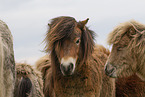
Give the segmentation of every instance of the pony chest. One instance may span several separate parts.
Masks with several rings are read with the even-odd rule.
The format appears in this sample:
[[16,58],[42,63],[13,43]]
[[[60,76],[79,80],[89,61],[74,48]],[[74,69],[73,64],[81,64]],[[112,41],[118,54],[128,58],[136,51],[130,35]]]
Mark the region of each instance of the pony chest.
[[[72,96],[76,97],[78,96],[81,97],[81,95],[88,94],[90,94],[96,90],[93,88],[93,83],[89,82],[89,79],[86,77],[81,77],[83,78],[75,79],[71,79],[70,81],[70,79],[58,81],[60,82],[55,84],[54,82],[55,95],[56,94],[65,95],[65,97],[74,97]],[[76,96],[74,96],[75,94]]]

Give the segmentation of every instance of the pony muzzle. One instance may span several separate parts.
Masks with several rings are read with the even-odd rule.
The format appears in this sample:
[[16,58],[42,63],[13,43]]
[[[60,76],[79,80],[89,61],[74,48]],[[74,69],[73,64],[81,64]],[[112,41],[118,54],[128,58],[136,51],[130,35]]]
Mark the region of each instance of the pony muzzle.
[[108,63],[106,63],[105,68],[105,73],[107,76],[115,78],[116,76],[116,67],[115,67]]
[[66,76],[72,75],[74,73],[75,67],[76,59],[75,59],[71,57],[67,58],[68,59],[62,58],[61,60],[60,69],[63,75]]

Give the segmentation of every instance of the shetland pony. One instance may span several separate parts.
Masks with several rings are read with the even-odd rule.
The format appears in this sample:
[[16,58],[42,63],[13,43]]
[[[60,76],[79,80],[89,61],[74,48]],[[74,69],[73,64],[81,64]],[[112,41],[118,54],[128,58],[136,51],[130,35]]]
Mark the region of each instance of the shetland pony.
[[46,52],[50,53],[49,58],[47,58],[43,61],[49,62],[47,63],[36,62],[40,64],[40,65],[37,64],[39,71],[41,67],[44,74],[43,73],[44,85],[44,91],[45,97],[114,97],[115,95],[115,80],[106,76],[103,71],[104,66],[108,56],[108,50],[101,46],[95,46],[94,41],[94,32],[85,26],[88,21],[88,19],[78,22],[72,17],[62,16],[60,17],[54,18],[49,25],[49,29],[45,39],[46,43]]
[[118,26],[109,34],[108,41],[109,44],[113,44],[112,50],[110,55],[107,61],[106,66],[106,72],[109,76],[114,77],[122,77],[131,75],[135,73],[136,73],[138,77],[145,81],[145,45],[145,25],[142,24],[135,21],[131,21],[129,22],[125,22]]
[[[141,97],[145,97],[145,55],[145,25],[142,24],[132,20],[133,21],[126,22],[121,24],[114,29],[109,35],[108,39],[108,43],[113,45],[111,53],[106,63],[105,70],[106,74],[111,77],[119,77],[116,82],[117,94],[115,95],[120,95],[120,97]],[[121,95],[122,93],[122,96]]]
[[43,90],[43,82],[42,78],[41,73],[33,68],[31,68],[33,67],[29,65],[24,63],[16,63],[16,71],[17,75],[15,87],[14,97],[44,97]]
[[0,97],[13,97],[15,81],[15,62],[14,58],[13,43],[13,39],[10,31],[8,27],[4,22],[0,20]]

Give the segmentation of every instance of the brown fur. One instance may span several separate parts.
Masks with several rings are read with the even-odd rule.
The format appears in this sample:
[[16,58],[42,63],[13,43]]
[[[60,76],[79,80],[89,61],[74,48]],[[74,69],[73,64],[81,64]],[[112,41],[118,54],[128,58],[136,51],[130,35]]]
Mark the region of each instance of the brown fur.
[[13,96],[15,81],[15,62],[14,58],[13,45],[13,38],[10,31],[8,27],[4,22],[0,20],[0,97],[13,97],[14,95]]
[[140,79],[136,74],[134,74],[128,77],[118,78],[117,77],[116,84],[116,97],[144,97],[145,95],[145,82]]
[[120,97],[144,97],[145,95],[145,72],[145,31],[145,25],[142,24],[135,21],[130,21],[121,24],[114,29],[109,35],[108,40],[109,45],[113,44],[112,50],[110,55],[107,61],[105,69],[107,75],[108,75],[111,77],[119,77],[117,80],[116,84],[117,90],[116,95]]
[[16,81],[15,90],[14,97],[44,97],[43,90],[43,83],[41,73],[33,68],[29,65],[24,63],[17,63],[16,65],[17,77]]
[[114,30],[109,34],[109,38],[108,40],[109,44],[113,44],[113,46],[112,51],[108,60],[108,63],[113,64],[111,65],[116,66],[116,75],[121,77],[122,76],[127,76],[131,75],[135,73],[143,80],[145,80],[145,61],[145,42],[145,25],[139,23],[135,21],[129,21],[131,22],[127,22],[120,25]]
[[46,55],[44,56],[38,60],[37,60],[36,64],[36,68],[37,70],[42,72],[42,76],[44,79],[45,74],[46,76],[46,71],[51,67],[50,63],[51,64],[50,60],[51,61],[48,55]]
[[[115,96],[115,92],[114,79],[112,79],[106,76],[103,71],[104,65],[108,56],[108,51],[103,47],[101,46],[94,47],[94,40],[93,42],[94,35],[93,37],[94,32],[90,30],[83,24],[81,24],[86,22],[87,21],[80,22],[76,22],[75,18],[69,17],[57,17],[59,18],[54,18],[49,25],[50,29],[48,31],[46,38],[46,52],[50,52],[50,58],[51,62],[50,63],[48,62],[47,64],[46,60],[39,62],[37,62],[38,69],[42,71],[44,74],[43,73],[44,83],[44,93],[46,97],[97,97],[113,97]],[[70,76],[63,76],[60,69],[59,55],[58,51],[59,53],[62,48],[64,43],[66,43],[65,40],[71,39],[71,36],[73,36],[76,27],[79,27],[78,31],[81,31],[81,36],[78,53],[79,53],[78,58],[76,69],[74,74]],[[44,66],[42,65],[47,65],[48,66]],[[107,53],[105,53],[103,52],[107,52]],[[47,70],[45,69],[48,68]]]

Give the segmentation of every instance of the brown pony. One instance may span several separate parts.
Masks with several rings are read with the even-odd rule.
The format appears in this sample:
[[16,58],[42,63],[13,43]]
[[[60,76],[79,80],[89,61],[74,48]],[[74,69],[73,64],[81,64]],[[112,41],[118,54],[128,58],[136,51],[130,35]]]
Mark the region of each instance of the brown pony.
[[46,36],[46,52],[50,52],[50,60],[49,57],[43,60],[41,65],[41,62],[37,62],[38,69],[42,71],[44,74],[43,73],[44,85],[44,91],[45,97],[114,97],[115,95],[115,86],[114,79],[108,77],[104,74],[103,69],[109,53],[104,47],[100,46],[95,46],[94,43],[94,31],[90,30],[85,26],[88,21],[88,19],[83,21],[77,22],[76,21],[73,17],[69,17],[61,16],[63,17],[59,17],[52,19],[51,23],[49,24],[49,28],[48,32]]
[[144,97],[145,95],[145,64],[145,25],[142,24],[135,21],[129,21],[131,22],[126,22],[121,24],[114,29],[109,35],[108,42],[110,45],[113,44],[112,50],[110,55],[106,63],[105,70],[106,74],[111,77],[119,77],[116,82],[117,93],[116,95],[123,95],[120,97]]
[[138,77],[145,81],[145,45],[145,25],[139,23],[135,21],[129,21],[131,22],[127,22],[120,25],[109,34],[108,44],[113,44],[112,50],[110,55],[107,61],[106,68],[106,73],[111,76],[114,77],[120,76],[119,77],[127,76],[131,75],[135,73],[139,76]]
[[8,27],[4,22],[0,20],[0,97],[13,97],[15,82],[15,62],[14,58],[13,43],[13,39],[10,31]]
[[14,97],[44,97],[43,90],[43,82],[42,77],[40,72],[33,68],[31,68],[33,67],[29,65],[24,63],[16,63],[16,71],[17,75],[15,87]]

